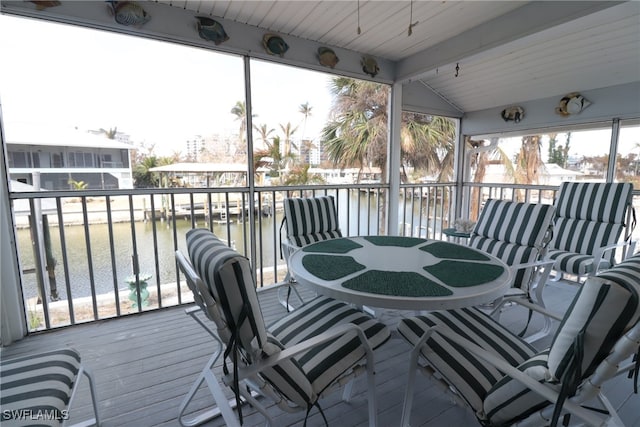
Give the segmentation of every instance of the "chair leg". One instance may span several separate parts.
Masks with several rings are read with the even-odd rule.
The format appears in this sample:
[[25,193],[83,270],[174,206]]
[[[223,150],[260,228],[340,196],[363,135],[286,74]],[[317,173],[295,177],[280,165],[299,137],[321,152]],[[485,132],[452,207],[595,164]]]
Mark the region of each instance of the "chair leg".
[[407,382],[400,425],[402,427],[409,427],[410,418],[411,414],[414,390],[415,383],[415,379],[417,372],[417,367],[420,350],[420,346],[415,346],[411,353],[409,365]]
[[369,425],[371,427],[377,427],[377,402],[375,382],[375,376],[373,358],[368,356],[367,364],[368,396]]
[[95,425],[98,427],[101,425],[99,416],[98,405],[98,401],[96,392],[95,387],[95,383],[92,372],[86,368],[82,368],[83,373],[86,377],[89,385],[92,402],[94,413],[95,421]]
[[[228,400],[223,391],[219,381],[211,370],[220,355],[220,350],[217,350],[213,355],[184,399],[179,408],[178,420],[183,427],[190,427],[202,424],[220,415],[223,417],[227,426],[232,427],[240,427],[238,420]],[[198,415],[188,418],[184,418],[184,413],[200,387],[205,381],[212,395],[217,406]]]
[[350,402],[351,400],[355,378],[353,378],[345,385],[343,391],[342,396],[342,400],[345,402]]
[[296,306],[291,305],[290,302],[291,296],[294,295],[298,301],[299,305],[303,305],[304,301],[299,292],[296,288],[297,282],[290,280],[287,285],[280,286],[277,293],[279,303],[287,309],[287,311],[291,311],[295,310]]
[[[94,415],[94,418],[73,424],[73,427],[83,427],[94,426],[98,427],[101,425],[98,408],[98,402],[93,375],[90,370],[81,365],[80,366],[77,377],[85,376],[87,378],[90,391]],[[69,408],[74,400],[78,384],[76,383],[73,388],[69,402]],[[62,422],[63,427],[68,425],[66,420]]]

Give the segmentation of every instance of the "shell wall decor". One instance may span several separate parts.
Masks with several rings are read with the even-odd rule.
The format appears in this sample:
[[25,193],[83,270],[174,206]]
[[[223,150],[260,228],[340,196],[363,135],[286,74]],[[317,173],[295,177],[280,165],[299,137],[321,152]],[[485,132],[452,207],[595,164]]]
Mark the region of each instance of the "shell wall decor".
[[198,33],[201,38],[205,40],[214,42],[215,45],[218,45],[228,40],[229,37],[225,31],[223,26],[217,21],[213,19],[206,17],[197,16],[197,27]]
[[339,59],[333,50],[329,48],[325,47],[319,47],[317,51],[317,55],[319,63],[325,67],[329,67],[333,69],[339,61]]
[[375,77],[378,73],[380,69],[378,65],[376,60],[372,57],[368,56],[363,56],[361,60],[361,63],[363,72],[364,72],[372,77]]
[[283,57],[286,52],[289,48],[288,44],[279,36],[275,34],[265,34],[263,38],[263,46],[266,52],[272,55],[277,55]]
[[110,4],[116,23],[127,26],[140,26],[148,22],[152,18],[138,3],[131,1],[111,1],[106,2]]
[[577,92],[573,92],[566,95],[560,100],[559,105],[555,110],[556,113],[560,115],[565,117],[581,113],[581,112],[592,103]]
[[61,2],[56,0],[54,1],[34,1],[30,1],[30,2],[36,5],[36,9],[39,10],[43,10],[52,7],[58,6],[62,3]]
[[523,117],[524,119],[524,109],[519,106],[513,106],[505,108],[501,113],[501,116],[505,122],[513,121],[518,124]]

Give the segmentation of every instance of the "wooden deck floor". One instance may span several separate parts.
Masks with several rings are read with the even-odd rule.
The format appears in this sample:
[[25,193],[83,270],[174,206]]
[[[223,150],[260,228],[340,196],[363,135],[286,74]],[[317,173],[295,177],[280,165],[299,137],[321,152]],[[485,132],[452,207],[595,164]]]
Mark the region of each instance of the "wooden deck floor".
[[[2,350],[1,357],[6,358],[70,345],[81,352],[84,364],[94,372],[99,400],[100,411],[104,426],[177,426],[178,407],[213,351],[215,345],[206,332],[187,315],[183,306],[32,335]],[[394,333],[392,339],[376,351],[376,385],[378,392],[379,425],[383,427],[399,426],[404,395],[410,347]],[[412,417],[412,426],[470,426],[479,425],[470,410],[456,406],[426,378],[419,377]],[[330,426],[367,426],[366,381],[361,379],[356,382],[351,403],[342,402],[338,392],[320,401]],[[628,427],[640,427],[640,396],[633,394],[632,383],[625,377],[620,377],[615,381],[610,383],[605,391]],[[561,310],[569,303],[576,288],[558,283],[547,286],[545,296],[552,309]],[[285,313],[284,308],[278,304],[273,289],[259,293],[264,315],[267,324]],[[89,395],[85,380],[71,410],[72,420],[77,421],[90,417]],[[278,426],[298,426],[303,424],[305,413],[284,414],[276,408],[269,408]],[[251,408],[244,407],[245,426],[263,426],[265,420]],[[522,322],[525,313],[514,309],[507,311],[502,321],[515,325]],[[386,311],[379,315],[393,330],[403,312]],[[194,403],[194,409],[208,408],[212,401],[203,388]],[[310,414],[307,426],[321,426],[325,424],[315,408]],[[221,426],[225,423],[220,417],[205,425],[209,426]]]

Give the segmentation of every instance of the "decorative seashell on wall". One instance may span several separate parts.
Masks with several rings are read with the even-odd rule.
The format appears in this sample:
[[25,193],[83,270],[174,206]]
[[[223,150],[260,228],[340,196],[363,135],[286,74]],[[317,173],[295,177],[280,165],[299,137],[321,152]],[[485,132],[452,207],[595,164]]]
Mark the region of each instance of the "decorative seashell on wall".
[[36,9],[39,10],[43,10],[52,7],[58,6],[62,3],[61,2],[56,0],[52,1],[37,1],[35,0],[30,2],[36,5]]
[[378,65],[376,60],[372,57],[368,56],[363,56],[361,62],[363,72],[364,72],[372,77],[376,76],[380,69]]
[[564,117],[581,113],[581,112],[592,103],[577,92],[573,92],[566,95],[560,100],[559,105],[555,110],[556,113]]
[[203,17],[197,16],[197,28],[199,36],[203,39],[214,42],[215,45],[219,45],[219,44],[228,40],[229,38],[222,25],[217,21],[213,19],[207,17]]
[[317,55],[319,63],[324,66],[332,68],[336,66],[339,61],[338,57],[332,49],[325,47],[319,47],[317,51]]
[[138,3],[131,1],[107,1],[110,5],[116,21],[119,24],[129,26],[140,26],[148,22],[152,18]]
[[283,57],[285,52],[289,49],[288,45],[280,36],[273,34],[265,34],[263,38],[263,45],[266,52],[272,55],[277,55]]
[[501,116],[505,122],[513,121],[516,123],[520,122],[520,120],[524,118],[524,109],[519,106],[513,106],[505,108],[501,113]]

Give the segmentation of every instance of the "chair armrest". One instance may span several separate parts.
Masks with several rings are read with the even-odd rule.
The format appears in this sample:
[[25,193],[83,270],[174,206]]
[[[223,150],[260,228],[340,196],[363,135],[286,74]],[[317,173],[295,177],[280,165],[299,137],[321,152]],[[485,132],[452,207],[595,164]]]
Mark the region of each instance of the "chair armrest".
[[[605,253],[615,250],[615,249],[628,246],[631,253],[634,249],[636,244],[636,240],[629,240],[608,245],[597,248],[594,252],[594,268],[591,274],[596,274],[599,270],[600,265],[603,261],[608,262],[604,257]],[[627,252],[626,257],[630,256]]]
[[556,261],[550,260],[541,260],[537,261],[528,263],[514,264],[510,266],[511,269],[515,271],[525,268],[536,267],[547,266],[552,267],[555,262]]
[[536,303],[529,302],[529,301],[524,299],[520,296],[509,296],[502,299],[498,305],[494,308],[490,314],[493,317],[494,314],[502,308],[502,306],[508,303],[514,303],[525,307],[533,311],[551,319],[559,321],[563,319],[563,315],[556,313],[550,311],[544,307]]
[[[534,262],[517,264],[510,266],[510,268],[514,276],[517,271],[524,268],[536,268],[538,271],[540,268],[544,268],[544,272],[541,277],[541,278],[535,287],[536,294],[536,301],[540,304],[544,306],[542,295],[543,288],[547,281],[552,268],[555,263],[555,260],[539,260]],[[522,291],[522,296],[526,296],[530,295],[531,288],[532,282],[527,284],[528,289]]]
[[[332,340],[352,331],[356,332],[365,349],[367,358],[367,364],[373,365],[373,352],[364,332],[360,327],[354,324],[348,323],[334,327],[330,330],[285,349],[278,353],[261,360],[257,361],[249,366],[239,369],[238,374],[238,380],[250,378],[268,368],[276,365],[282,361],[292,358],[299,354],[328,341]],[[225,376],[225,381],[232,378],[231,374]]]
[[299,247],[295,245],[294,245],[287,239],[281,241],[281,245],[282,251],[284,258],[287,263],[290,256],[295,250],[299,249]]
[[[506,375],[523,384],[528,388],[553,404],[558,401],[559,393],[551,388],[537,381],[502,359],[490,353],[473,343],[454,333],[447,333],[442,335],[484,360]],[[603,420],[597,416],[591,411],[568,399],[564,401],[563,408],[591,425],[596,426],[602,425]],[[441,327],[435,326],[426,332],[416,346],[417,350],[424,345],[432,333],[439,333]]]

